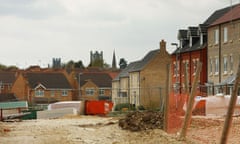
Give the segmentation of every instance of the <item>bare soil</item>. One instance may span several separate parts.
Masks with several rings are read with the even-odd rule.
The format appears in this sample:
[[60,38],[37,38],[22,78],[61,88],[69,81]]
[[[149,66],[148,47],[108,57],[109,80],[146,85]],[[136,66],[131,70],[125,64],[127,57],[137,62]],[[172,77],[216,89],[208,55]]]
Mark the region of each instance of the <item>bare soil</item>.
[[[60,119],[39,120],[26,120],[19,122],[0,122],[0,144],[26,144],[30,143],[37,144],[47,144],[51,143],[64,144],[129,144],[157,144],[161,143],[182,144],[212,144],[219,143],[220,138],[224,121],[224,118],[216,117],[193,117],[190,127],[187,134],[187,141],[178,141],[178,134],[168,134],[159,128],[155,129],[148,129],[136,131],[126,130],[122,129],[119,125],[119,120],[123,118],[113,117],[82,116],[68,116]],[[235,144],[240,142],[240,117],[234,117],[231,129],[231,132],[228,139],[228,144]]]

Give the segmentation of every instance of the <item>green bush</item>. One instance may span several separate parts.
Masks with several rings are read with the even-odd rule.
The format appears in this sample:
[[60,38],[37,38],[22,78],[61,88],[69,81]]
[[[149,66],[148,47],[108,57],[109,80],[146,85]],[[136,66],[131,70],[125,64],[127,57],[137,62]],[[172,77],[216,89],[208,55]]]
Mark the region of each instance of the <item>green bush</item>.
[[117,104],[114,109],[114,111],[120,111],[124,108],[127,108],[129,110],[134,110],[132,111],[139,110],[146,110],[144,106],[140,105],[141,106],[137,106],[137,109],[135,105],[136,104],[123,103],[121,104]]
[[147,110],[143,107],[145,106],[139,105],[137,109],[140,110]]
[[116,105],[114,110],[117,111],[121,111],[123,107],[124,108],[129,108],[129,105],[131,104],[127,103],[121,103],[123,104],[118,104]]

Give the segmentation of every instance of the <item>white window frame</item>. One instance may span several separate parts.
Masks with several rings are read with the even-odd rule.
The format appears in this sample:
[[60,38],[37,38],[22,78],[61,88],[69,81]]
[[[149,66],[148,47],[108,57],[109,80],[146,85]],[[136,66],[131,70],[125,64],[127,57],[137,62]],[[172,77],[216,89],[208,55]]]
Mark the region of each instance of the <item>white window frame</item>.
[[225,44],[228,40],[228,29],[229,28],[225,27],[223,29],[223,41]]
[[182,69],[183,73],[182,71],[182,77],[184,77],[185,71],[186,61],[184,59],[182,62]]
[[196,75],[197,65],[198,59],[193,59],[193,75]]
[[180,62],[179,59],[176,63],[177,75],[178,77],[180,73]]
[[62,96],[68,96],[68,90],[62,90],[61,94],[62,92]]
[[177,65],[175,60],[173,63],[173,65],[174,77],[178,76],[177,75]]
[[35,97],[44,97],[44,90],[38,89],[39,90],[35,90]]
[[215,57],[215,75],[218,75],[219,73],[219,61],[218,57]]
[[103,89],[99,89],[99,94],[100,96],[104,96],[105,94],[105,90]]
[[185,64],[187,69],[187,72],[189,72],[189,60],[188,61],[187,59]]
[[200,37],[200,45],[204,44],[203,43],[203,34],[201,32]]
[[192,37],[190,35],[189,42],[189,47],[192,47]]
[[214,74],[213,73],[213,60],[214,59],[210,58],[210,75]]
[[233,55],[231,53],[229,58],[230,62],[230,72],[232,75],[233,71],[233,61],[234,63],[233,59]]
[[219,29],[215,29],[214,32],[214,43],[217,44],[219,43]]
[[86,88],[86,90],[85,91],[87,96],[93,96],[95,92],[95,89],[93,88]]
[[228,61],[227,56],[224,56],[223,59],[223,73],[226,74],[227,74],[228,68]]
[[51,90],[51,97],[54,97],[55,95],[55,91],[53,90]]

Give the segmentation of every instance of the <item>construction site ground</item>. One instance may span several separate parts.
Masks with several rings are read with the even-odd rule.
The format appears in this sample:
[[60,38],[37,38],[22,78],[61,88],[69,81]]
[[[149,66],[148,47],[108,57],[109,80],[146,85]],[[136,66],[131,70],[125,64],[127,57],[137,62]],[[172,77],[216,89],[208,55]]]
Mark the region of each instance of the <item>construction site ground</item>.
[[[161,143],[182,144],[188,143],[193,144],[212,144],[219,143],[224,122],[224,117],[216,117],[196,116],[192,118],[191,124],[189,128],[187,133],[187,137],[186,141],[179,141],[178,138],[179,132],[175,133],[169,134],[160,129],[149,129],[145,130],[133,131],[122,129],[119,125],[119,119],[122,119],[124,117],[110,117],[88,116],[65,116],[67,117],[56,119],[47,119],[29,120],[25,120],[18,122],[0,122],[0,144],[26,144],[30,143],[35,144],[49,144],[53,143],[58,144],[146,144],[157,144]],[[228,144],[235,144],[240,142],[240,117],[234,117],[232,124],[231,131],[228,138]]]

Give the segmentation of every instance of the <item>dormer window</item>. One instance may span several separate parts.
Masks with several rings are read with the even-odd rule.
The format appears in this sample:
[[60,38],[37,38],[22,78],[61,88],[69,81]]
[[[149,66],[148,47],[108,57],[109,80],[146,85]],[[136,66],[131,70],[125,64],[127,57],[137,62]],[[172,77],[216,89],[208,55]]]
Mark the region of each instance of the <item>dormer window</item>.
[[217,29],[215,29],[214,34],[214,40],[215,44],[218,44],[219,42],[219,30]]
[[181,40],[179,41],[180,45],[180,48],[183,48],[183,40]]
[[39,90],[35,90],[35,96],[38,97],[44,97],[44,90],[38,89]]
[[200,33],[200,45],[203,45],[203,35],[204,34]]
[[192,47],[192,37],[190,35],[189,42],[189,47]]

